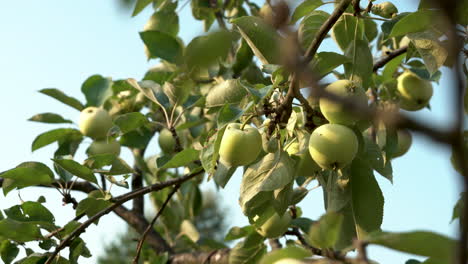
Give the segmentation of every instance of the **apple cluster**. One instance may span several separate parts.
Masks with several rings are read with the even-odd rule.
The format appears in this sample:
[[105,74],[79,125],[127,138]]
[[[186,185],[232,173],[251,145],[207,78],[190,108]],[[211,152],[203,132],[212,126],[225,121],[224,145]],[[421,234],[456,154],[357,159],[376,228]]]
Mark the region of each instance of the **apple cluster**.
[[[314,129],[310,135],[305,131],[300,143],[297,137],[283,148],[292,157],[296,159],[295,171],[296,177],[308,177],[315,176],[323,170],[338,171],[349,165],[357,155],[359,148],[359,138],[368,133],[371,122],[364,120],[347,110],[343,105],[325,98],[314,100],[314,107],[318,107],[328,123],[324,122]],[[272,153],[277,151],[280,145],[278,139],[273,137],[269,138],[265,132],[247,124],[232,123],[227,126],[221,141],[219,152],[220,162],[231,167],[246,166],[257,160],[261,152]],[[397,88],[401,108],[406,110],[415,111],[427,106],[432,95],[432,88],[431,83],[422,79],[412,72],[404,72],[397,79]],[[281,235],[286,231],[291,220],[291,215],[287,212],[280,216],[271,207],[272,212],[267,219],[252,219],[258,233],[267,238],[275,238]],[[355,82],[350,80],[338,80],[326,86],[325,91],[347,100],[351,100],[358,104],[368,106],[368,98],[363,88]],[[412,141],[411,134],[406,130],[399,130],[396,132],[397,142],[396,150],[392,154],[391,159],[404,155],[410,148]],[[386,132],[378,130],[376,141],[382,149],[386,144]],[[271,119],[266,119],[263,124],[266,128],[269,124]],[[296,115],[302,117],[301,121],[303,124],[303,115]]]

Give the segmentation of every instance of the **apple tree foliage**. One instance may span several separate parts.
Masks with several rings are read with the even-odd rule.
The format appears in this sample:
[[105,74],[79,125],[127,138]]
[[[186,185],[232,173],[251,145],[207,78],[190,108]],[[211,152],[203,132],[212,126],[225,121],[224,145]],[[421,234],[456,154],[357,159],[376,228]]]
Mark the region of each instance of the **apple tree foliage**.
[[[411,143],[411,134],[400,129],[416,130],[449,145],[448,137],[464,133],[440,134],[406,117],[404,109],[412,111],[430,107],[432,84],[440,80],[442,66],[460,71],[459,81],[467,83],[468,1],[420,1],[418,9],[412,12],[398,12],[398,6],[388,2],[349,0],[326,2],[321,0],[252,2],[247,0],[193,0],[189,2],[193,17],[203,23],[205,33],[185,43],[178,35],[180,26],[178,12],[185,2],[169,0],[135,0],[133,15],[137,15],[147,7],[155,11],[139,35],[148,58],[156,63],[140,79],[115,79],[95,74],[84,81],[81,88],[85,102],[69,96],[58,89],[41,89],[41,93],[79,111],[92,107],[104,109],[112,118],[112,125],[103,139],[87,152],[83,143],[86,137],[71,118],[46,112],[32,116],[31,121],[63,126],[39,134],[32,143],[33,152],[49,146],[56,149],[50,165],[35,161],[28,161],[0,174],[1,187],[5,195],[14,195],[16,190],[32,191],[31,187],[56,188],[66,204],[71,204],[77,213],[64,226],[56,223],[54,215],[59,214],[45,207],[45,196],[0,211],[0,255],[3,263],[85,263],[92,253],[80,235],[91,225],[99,225],[99,218],[113,211],[133,228],[145,244],[143,254],[135,247],[135,262],[158,263],[274,263],[285,258],[307,261],[323,258],[345,263],[369,263],[364,248],[371,244],[426,257],[425,263],[452,264],[458,255],[463,260],[464,242],[427,231],[396,233],[381,230],[384,213],[384,196],[375,177],[383,177],[392,182],[392,159],[405,153]],[[208,237],[197,229],[204,198],[199,184],[211,180],[220,188],[240,188],[239,206],[250,224],[231,228],[223,238]],[[232,123],[240,123],[241,131],[247,125],[259,131],[262,143],[249,144],[229,145],[231,155],[260,152],[255,160],[238,168],[220,160],[220,148],[225,130]],[[317,165],[313,158],[321,154],[331,161],[350,147],[334,145],[333,134],[319,133],[309,142],[311,133],[326,123],[340,123],[339,127],[352,134],[357,143],[347,155],[345,164]],[[324,214],[318,219],[311,219],[301,211],[312,181],[318,183],[324,194]],[[452,144],[454,151],[452,159],[455,168],[466,177],[466,152]],[[324,88],[338,80],[345,80],[361,98],[357,98],[342,87]],[[453,210],[453,220],[463,219],[465,194]],[[144,208],[150,206],[158,213],[154,224],[144,217]],[[134,154],[132,162],[118,155],[118,145]],[[158,140],[161,150],[151,150],[146,147],[153,138]],[[228,182],[233,177],[242,177],[240,187]],[[127,188],[125,195],[113,195],[114,188]],[[74,192],[88,193],[85,199],[75,200]],[[411,75],[415,81],[398,79],[401,74]],[[143,195],[149,195],[151,203],[145,203]],[[463,145],[467,146],[468,138],[465,130]],[[347,254],[356,249],[357,258]],[[111,143],[113,147],[108,152],[104,146]],[[314,143],[320,140],[320,152]],[[85,160],[75,158],[86,153]],[[132,208],[122,205],[132,201]],[[399,117],[407,122],[395,122]],[[423,92],[424,101],[418,100]]]

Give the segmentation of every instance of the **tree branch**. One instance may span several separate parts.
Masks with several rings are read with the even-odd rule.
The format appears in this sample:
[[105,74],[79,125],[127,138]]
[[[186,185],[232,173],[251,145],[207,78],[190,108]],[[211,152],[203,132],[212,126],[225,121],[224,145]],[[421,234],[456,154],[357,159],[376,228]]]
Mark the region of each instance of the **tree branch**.
[[[143,158],[146,148],[142,148],[144,149],[133,149],[132,151],[134,158],[134,171],[135,171],[132,175],[132,179],[131,184],[132,190],[136,190],[142,188],[143,186],[143,174],[142,170],[138,164],[138,160]],[[144,215],[144,200],[142,195],[141,197],[137,197],[133,200],[133,204],[132,209],[135,212],[139,214]]]
[[373,72],[377,72],[378,69],[384,66],[393,59],[397,57],[402,54],[403,54],[407,52],[408,46],[404,46],[390,52],[384,57],[374,63],[373,68]]
[[180,187],[178,183],[173,189],[166,199],[157,213],[151,222],[147,227],[143,233],[137,246],[136,256],[133,260],[133,264],[138,264],[138,262],[143,245],[144,242],[150,230],[152,230],[155,223],[171,199],[172,197],[177,191]]
[[222,249],[209,252],[196,252],[176,254],[171,256],[168,263],[173,264],[198,264],[202,263],[219,264],[225,264],[229,263],[229,257],[230,249]]
[[[66,247],[72,242],[74,238],[78,237],[81,233],[85,231],[87,227],[104,215],[105,215],[119,207],[122,204],[130,200],[143,195],[150,192],[160,190],[173,185],[180,184],[191,179],[200,174],[204,172],[201,169],[200,171],[190,174],[184,176],[176,179],[169,180],[165,182],[157,183],[147,187],[139,189],[117,197],[111,200],[115,203],[103,210],[102,210],[95,215],[91,217],[83,223],[63,240],[61,242],[56,248],[54,252],[50,255],[45,264],[50,264],[60,251]],[[172,250],[163,239],[156,250],[157,253],[164,252],[172,252]]]

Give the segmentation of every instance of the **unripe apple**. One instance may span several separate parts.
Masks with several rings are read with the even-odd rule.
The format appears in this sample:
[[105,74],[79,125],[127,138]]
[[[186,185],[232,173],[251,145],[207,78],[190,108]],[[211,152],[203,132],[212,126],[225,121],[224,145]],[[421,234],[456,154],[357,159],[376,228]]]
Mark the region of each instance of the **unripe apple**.
[[174,152],[176,142],[172,134],[168,129],[165,128],[160,131],[158,141],[160,147],[163,152],[169,154]]
[[393,158],[399,157],[405,154],[409,149],[412,143],[412,137],[409,131],[407,130],[398,130],[397,133],[398,144],[397,145],[397,151],[394,153]]
[[397,7],[392,3],[390,2],[385,2],[377,4],[376,4],[372,6],[371,11],[373,14],[386,18],[391,18],[397,15],[398,11]]
[[100,140],[95,140],[89,147],[86,152],[90,156],[105,154],[112,154],[118,156],[120,153],[120,149],[121,147],[118,141],[112,140],[114,141]]
[[430,82],[422,79],[417,75],[409,71],[406,71],[397,78],[397,89],[399,93],[400,97],[400,108],[410,111],[414,111],[419,110],[425,107],[429,102],[433,94],[433,90],[432,86]]
[[113,123],[111,117],[105,109],[94,107],[86,107],[81,113],[79,119],[79,128],[83,135],[90,137],[94,139],[102,139],[106,138],[108,131],[112,127]]
[[236,123],[232,123],[227,125],[220,145],[219,154],[221,161],[227,165],[233,166],[241,166],[250,164],[257,158],[262,148],[262,138],[257,129],[248,125],[241,129],[242,124]]
[[[267,219],[264,223],[257,223],[256,228],[257,226],[257,232],[261,235],[266,238],[276,238],[284,234],[287,230],[292,219],[290,214],[288,213],[290,212],[286,212],[281,216],[276,213],[277,212],[273,212],[272,216]],[[272,207],[270,210],[274,210]]]
[[312,158],[319,166],[325,169],[340,169],[344,167],[352,161],[356,155],[358,150],[358,139],[354,132],[349,128],[345,126],[337,124],[326,124],[315,129],[311,135],[309,142],[309,150]]
[[303,262],[296,259],[290,258],[284,258],[274,262],[273,264],[303,264]]
[[[360,119],[355,115],[353,115],[346,109],[340,104],[331,101],[325,98],[321,98],[319,103],[321,111],[327,120],[331,123],[341,124],[346,125],[352,125],[356,123]],[[345,98],[350,99],[356,100],[359,104],[367,104],[367,97],[363,89],[350,80],[339,80],[332,83],[325,88],[326,91]]]

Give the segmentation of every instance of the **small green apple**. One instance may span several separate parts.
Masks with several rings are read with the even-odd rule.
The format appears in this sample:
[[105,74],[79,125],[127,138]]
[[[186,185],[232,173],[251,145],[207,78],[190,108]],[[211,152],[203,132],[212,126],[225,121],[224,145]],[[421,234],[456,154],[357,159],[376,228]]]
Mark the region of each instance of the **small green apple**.
[[150,18],[145,25],[143,29],[143,31],[161,31],[168,34],[173,36],[177,36],[179,29],[178,17],[174,11],[170,12],[158,11],[160,12],[155,12]]
[[102,139],[106,138],[108,131],[112,127],[113,123],[111,117],[106,110],[102,108],[92,107],[88,107],[81,111],[79,119],[79,128],[83,135],[87,136],[94,139]]
[[422,79],[414,73],[409,71],[406,71],[397,78],[397,89],[399,93],[400,101],[400,107],[405,110],[412,111],[416,111],[421,109],[427,106],[433,94],[433,88],[430,82]]
[[278,260],[273,263],[274,264],[302,264],[305,263],[296,259],[290,258],[284,258],[279,260]]
[[[327,120],[331,123],[346,125],[353,125],[360,120],[357,116],[352,114],[340,104],[335,103],[325,98],[321,98],[319,102],[321,111]],[[350,80],[339,80],[332,83],[325,88],[326,91],[345,98],[352,99],[357,101],[361,104],[367,104],[367,97],[363,89]]]
[[[452,151],[451,158],[451,162],[454,169],[461,174],[462,174],[462,169],[459,162],[458,161],[455,157],[453,150]],[[463,143],[465,148],[465,152],[468,152],[468,131],[465,131],[464,134],[464,139]],[[468,164],[468,157],[466,157],[465,163]]]
[[390,2],[382,2],[384,3],[375,4],[372,6],[371,11],[373,14],[386,18],[391,18],[397,15],[398,11],[397,7],[392,3]]
[[[274,212],[265,222],[261,223],[255,223],[257,232],[261,235],[266,238],[276,238],[284,234],[287,230],[292,219],[290,213],[286,212],[281,216]],[[272,208],[266,210],[274,211],[274,209]]]
[[165,128],[160,131],[158,139],[158,142],[161,149],[164,153],[168,153],[169,154],[174,152],[176,142],[172,134],[168,129]]
[[120,149],[121,147],[118,141],[113,140],[108,142],[107,140],[96,140],[92,142],[92,143],[89,147],[86,152],[90,156],[105,154],[112,154],[118,156],[120,153]]
[[358,140],[353,130],[345,126],[337,124],[326,124],[319,127],[312,132],[309,142],[309,150],[312,158],[319,166],[325,169],[340,169],[344,167],[352,161],[356,155],[358,150]]
[[257,129],[248,125],[241,129],[242,124],[236,123],[232,123],[227,125],[226,129],[222,138],[219,151],[220,158],[226,165],[235,166],[241,166],[250,164],[257,158],[262,148],[262,138]]
[[397,150],[395,154],[394,152],[393,158],[399,157],[403,155],[408,151],[411,146],[412,142],[412,137],[409,131],[407,130],[398,130],[397,133],[397,139],[398,143],[397,146]]

